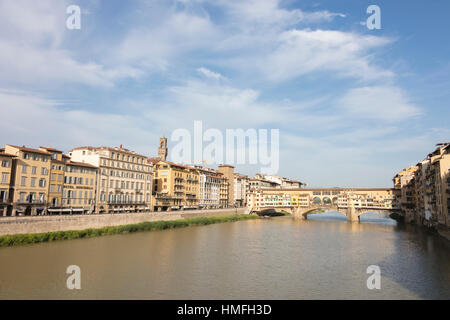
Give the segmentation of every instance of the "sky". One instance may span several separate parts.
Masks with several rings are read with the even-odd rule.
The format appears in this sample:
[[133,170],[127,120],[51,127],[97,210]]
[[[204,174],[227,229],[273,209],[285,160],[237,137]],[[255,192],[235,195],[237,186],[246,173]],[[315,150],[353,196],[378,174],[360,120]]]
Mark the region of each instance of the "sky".
[[[399,171],[422,160],[439,142],[450,141],[450,82],[449,1],[375,1],[353,0],[300,1],[286,0],[154,0],[106,1],[0,0],[0,144],[56,147],[66,152],[77,146],[122,146],[148,156],[156,156],[160,135],[168,137],[169,153],[175,142],[171,141],[171,134],[180,127],[192,131],[195,120],[201,120],[204,128],[229,129],[279,129],[279,175],[300,180],[311,187],[391,187],[393,176]],[[66,8],[77,4],[81,10],[81,29],[66,28]],[[367,29],[368,5],[378,4],[381,14],[381,29]],[[252,175],[259,172],[259,165],[236,165],[236,172]]]

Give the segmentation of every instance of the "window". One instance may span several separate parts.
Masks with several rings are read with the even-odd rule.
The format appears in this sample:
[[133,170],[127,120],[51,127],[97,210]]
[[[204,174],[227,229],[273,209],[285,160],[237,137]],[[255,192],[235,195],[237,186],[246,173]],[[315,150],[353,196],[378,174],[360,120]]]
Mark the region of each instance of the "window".
[[21,186],[26,186],[26,177],[21,177]]
[[31,178],[30,186],[33,187],[35,187],[36,178]]
[[55,192],[55,186],[56,185],[52,184],[50,186],[50,192],[53,193]]
[[56,174],[52,173],[51,176],[51,180],[54,181],[56,180]]
[[27,165],[22,165],[22,173],[27,173]]
[[44,179],[40,179],[39,182],[39,187],[45,187],[46,185],[46,180]]
[[9,168],[10,166],[10,161],[8,160],[2,160],[2,167]]
[[2,173],[2,177],[1,182],[2,184],[6,184],[9,183],[8,176],[9,178],[9,174],[7,173]]
[[5,190],[0,190],[0,202],[5,202],[7,199],[7,191]]
[[43,167],[41,170],[41,174],[43,175],[47,175],[48,173],[48,169]]

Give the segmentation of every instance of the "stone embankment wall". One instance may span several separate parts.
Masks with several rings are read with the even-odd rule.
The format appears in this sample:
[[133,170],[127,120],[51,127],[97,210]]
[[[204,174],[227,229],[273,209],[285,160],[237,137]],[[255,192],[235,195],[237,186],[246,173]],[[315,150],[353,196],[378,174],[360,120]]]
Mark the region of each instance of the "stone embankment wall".
[[92,228],[102,228],[100,227],[134,224],[148,221],[169,220],[173,220],[197,217],[204,217],[223,216],[246,213],[246,208],[230,208],[226,209],[196,210],[163,212],[131,213],[109,214],[72,215],[35,216],[19,217],[0,217],[0,235],[49,232],[71,230],[80,230]]

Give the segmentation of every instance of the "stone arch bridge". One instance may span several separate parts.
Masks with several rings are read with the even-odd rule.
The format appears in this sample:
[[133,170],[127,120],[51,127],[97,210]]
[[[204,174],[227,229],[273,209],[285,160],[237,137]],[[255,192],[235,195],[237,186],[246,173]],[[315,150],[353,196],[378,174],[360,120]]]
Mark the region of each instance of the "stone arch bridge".
[[352,206],[348,207],[339,207],[335,204],[327,205],[318,204],[314,204],[307,207],[282,206],[272,207],[263,209],[258,211],[258,215],[263,215],[267,214],[271,212],[278,212],[282,211],[287,212],[292,215],[293,219],[299,219],[306,220],[309,214],[315,214],[315,211],[322,209],[322,210],[329,211],[330,210],[339,212],[343,214],[347,217],[347,221],[354,222],[359,222],[361,215],[367,212],[387,212],[392,210],[380,208],[361,208]]

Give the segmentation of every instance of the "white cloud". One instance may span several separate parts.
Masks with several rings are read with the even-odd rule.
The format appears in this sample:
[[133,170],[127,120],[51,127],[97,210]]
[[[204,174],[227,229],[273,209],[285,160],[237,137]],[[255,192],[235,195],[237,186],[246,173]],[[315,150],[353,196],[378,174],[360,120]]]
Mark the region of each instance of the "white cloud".
[[71,109],[63,108],[65,101],[56,101],[33,93],[0,89],[0,112],[2,116],[2,142],[21,145],[26,144],[46,145],[56,147],[66,151],[70,148],[82,145],[103,145],[118,146],[122,144],[142,153],[151,155],[148,142],[153,141],[157,142],[158,134],[154,134],[147,129],[148,122],[139,117],[128,115],[92,112],[78,109]]
[[225,77],[219,73],[215,72],[203,67],[199,67],[201,68],[197,68],[197,72],[208,78],[211,78],[217,80],[226,80],[226,77]]
[[392,122],[406,120],[421,114],[421,109],[410,102],[405,92],[399,88],[391,86],[369,86],[367,87],[355,88],[348,91],[345,96],[340,99],[339,103],[342,109],[352,116],[358,118],[380,120]]
[[67,1],[53,1],[49,0],[35,1],[0,1],[0,67],[2,71],[0,75],[0,84],[4,86],[21,85],[35,86],[65,83],[78,83],[95,86],[112,86],[117,80],[130,77],[136,78],[142,75],[141,71],[135,68],[124,65],[108,67],[97,61],[82,62],[75,59],[72,52],[65,49],[62,44],[65,36],[67,36],[66,21],[66,13]]
[[256,72],[272,82],[279,82],[286,81],[315,72],[328,72],[337,77],[347,77],[367,81],[393,78],[394,74],[388,70],[384,70],[373,65],[367,52],[381,47],[388,44],[390,40],[374,36],[364,36],[352,33],[328,30],[288,30],[275,35],[267,35],[261,38],[255,37],[249,37],[245,39],[234,39],[234,44],[239,41],[242,45],[251,47],[253,50],[245,51],[243,55],[226,60],[224,64],[249,73]]

